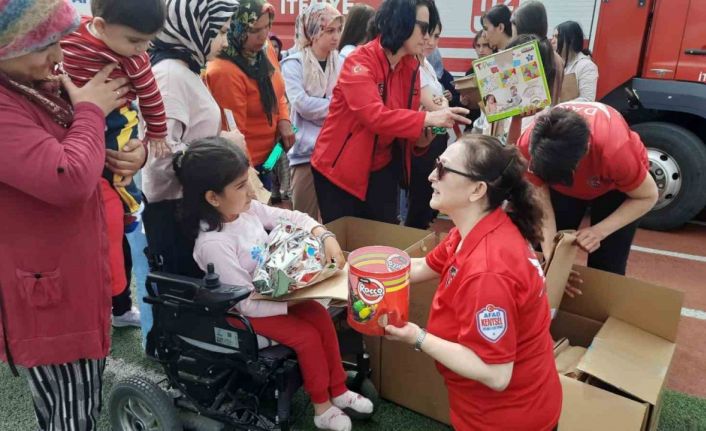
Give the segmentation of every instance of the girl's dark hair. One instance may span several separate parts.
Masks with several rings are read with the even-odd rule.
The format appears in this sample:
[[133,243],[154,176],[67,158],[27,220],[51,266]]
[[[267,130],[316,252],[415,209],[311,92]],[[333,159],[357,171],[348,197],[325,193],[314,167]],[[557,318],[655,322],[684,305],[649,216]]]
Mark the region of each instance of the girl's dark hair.
[[547,15],[545,7],[540,1],[532,0],[524,3],[516,9],[512,17],[511,22],[515,25],[518,35],[525,34],[533,34],[542,39],[547,39],[548,29]]
[[249,165],[248,158],[242,150],[226,139],[219,137],[210,137],[194,141],[185,152],[180,152],[174,155],[172,164],[177,177],[183,187],[183,198],[179,215],[181,224],[185,232],[192,238],[198,236],[201,221],[207,222],[208,231],[219,230],[223,229],[223,220],[221,214],[204,198],[207,191],[222,193],[225,187],[241,176],[246,173]]
[[542,39],[533,34],[521,34],[511,40],[505,49],[509,49],[522,44],[533,41],[538,41],[539,50],[543,68],[546,76],[548,88],[553,88],[554,83],[556,76],[556,71],[554,59],[554,51],[550,41],[546,38]]
[[374,8],[366,4],[358,3],[350,9],[345,21],[338,49],[340,50],[347,45],[352,45],[356,46],[365,43],[369,41],[368,34],[368,28],[370,22],[374,20],[375,12]]
[[487,19],[492,25],[496,27],[501,24],[505,25],[503,31],[507,36],[512,37],[512,31],[511,18],[512,12],[505,4],[499,4],[492,7],[488,12],[483,15],[482,19]]
[[439,18],[438,11],[433,0],[384,0],[375,17],[375,24],[381,36],[381,43],[383,47],[389,50],[394,54],[401,48],[406,40],[410,38],[414,31],[416,26],[416,18],[417,8],[424,6],[428,8],[429,12],[429,31],[433,31],[439,25]]
[[591,51],[588,49],[584,49],[584,34],[580,24],[574,21],[567,21],[560,24],[556,27],[557,35],[557,50],[564,60],[567,61],[569,52],[577,53],[581,52],[586,55],[591,55]]
[[497,138],[489,136],[476,134],[466,134],[460,140],[465,147],[465,170],[479,181],[484,181],[487,185],[488,210],[494,210],[502,205],[505,200],[510,201],[512,210],[508,211],[508,215],[519,230],[523,237],[531,243],[536,244],[542,242],[542,221],[543,213],[533,187],[525,178],[526,164],[516,146],[503,146]]

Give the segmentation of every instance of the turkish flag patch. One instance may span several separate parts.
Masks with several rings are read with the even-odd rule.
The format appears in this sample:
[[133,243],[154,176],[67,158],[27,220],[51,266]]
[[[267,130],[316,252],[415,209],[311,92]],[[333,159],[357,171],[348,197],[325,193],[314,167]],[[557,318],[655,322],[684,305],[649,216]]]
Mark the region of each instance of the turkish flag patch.
[[488,304],[476,313],[478,333],[484,338],[490,342],[495,343],[505,335],[507,328],[507,315],[504,309]]

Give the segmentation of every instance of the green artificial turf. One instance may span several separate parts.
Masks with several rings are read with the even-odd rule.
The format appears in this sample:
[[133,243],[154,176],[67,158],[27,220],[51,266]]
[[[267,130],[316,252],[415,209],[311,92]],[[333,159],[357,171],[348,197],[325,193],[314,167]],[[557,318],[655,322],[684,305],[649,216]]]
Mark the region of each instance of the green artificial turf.
[[[139,330],[130,328],[114,330],[111,358],[106,369],[104,399],[107,404],[109,389],[116,380],[137,372],[159,379],[159,369],[142,354],[139,338]],[[24,378],[14,378],[5,364],[0,366],[0,431],[35,431],[36,425],[27,386]],[[687,431],[706,430],[706,400],[671,391],[666,391],[659,427],[659,431]],[[446,426],[391,403],[382,401],[372,420],[353,423],[356,431],[386,430],[425,431],[450,430]],[[300,411],[305,408],[306,412],[294,427],[299,430],[315,430],[312,418],[313,410],[301,393],[295,400],[294,409]],[[109,430],[106,408],[104,409],[100,421],[100,431]]]

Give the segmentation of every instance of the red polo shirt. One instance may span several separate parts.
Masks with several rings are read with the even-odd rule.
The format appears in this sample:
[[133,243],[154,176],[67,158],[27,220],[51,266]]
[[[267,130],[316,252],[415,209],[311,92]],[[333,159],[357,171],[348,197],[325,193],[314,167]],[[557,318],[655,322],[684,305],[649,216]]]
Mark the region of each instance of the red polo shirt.
[[[625,193],[635,190],[644,180],[648,172],[649,166],[646,149],[639,136],[631,130],[620,113],[611,107],[600,103],[584,102],[570,102],[559,105],[555,109],[572,109],[586,119],[589,125],[590,133],[588,152],[579,162],[574,174],[573,186],[553,185],[549,186],[561,194],[584,200],[592,200],[612,190],[616,189]],[[521,153],[531,164],[531,157],[529,151],[531,134],[534,128],[534,123],[524,131],[517,144]],[[545,183],[539,178],[528,171],[527,177],[533,184],[540,186]]]
[[472,350],[487,364],[515,363],[509,386],[503,392],[497,392],[479,382],[462,377],[437,362],[437,368],[444,378],[448,389],[452,424],[456,430],[550,430],[558,423],[561,407],[562,395],[553,355],[553,343],[549,333],[550,313],[545,291],[544,274],[534,252],[504,211],[499,208],[478,222],[458,250],[461,236],[455,227],[446,239],[427,256],[426,261],[430,268],[441,274],[441,281],[434,298],[427,327],[428,332],[449,341],[459,343]]

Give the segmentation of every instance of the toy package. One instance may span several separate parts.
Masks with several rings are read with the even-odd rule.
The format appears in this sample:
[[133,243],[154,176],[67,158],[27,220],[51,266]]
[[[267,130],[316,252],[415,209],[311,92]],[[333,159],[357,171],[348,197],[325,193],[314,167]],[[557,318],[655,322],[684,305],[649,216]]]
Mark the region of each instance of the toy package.
[[551,97],[541,59],[537,41],[533,41],[474,61],[473,65],[486,116],[490,123],[499,120],[521,114],[524,109],[532,107],[541,109],[551,104]]
[[253,277],[253,284],[257,292],[264,296],[279,297],[327,279],[337,271],[335,264],[327,264],[323,244],[314,235],[287,222],[281,222],[270,233],[267,244],[263,247],[257,249],[257,256],[252,256],[259,262]]
[[409,312],[409,279],[411,260],[405,252],[391,247],[379,246],[358,248],[348,256],[349,270],[349,303],[347,320],[350,326],[357,331],[364,334],[381,336],[385,334],[384,327],[389,324],[401,327],[408,320]]

